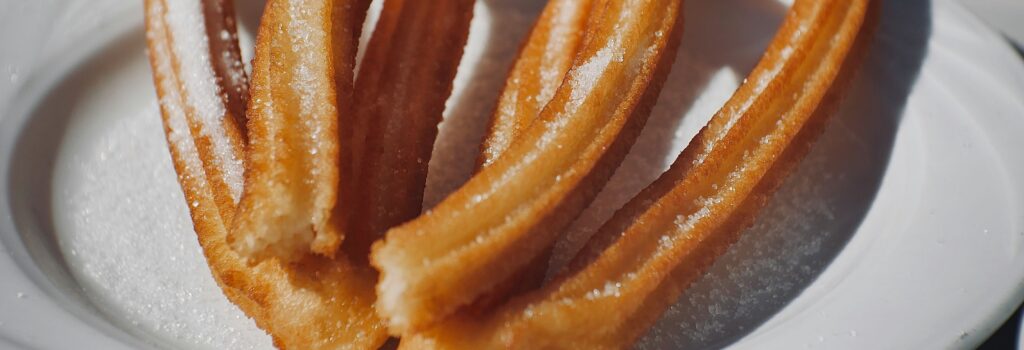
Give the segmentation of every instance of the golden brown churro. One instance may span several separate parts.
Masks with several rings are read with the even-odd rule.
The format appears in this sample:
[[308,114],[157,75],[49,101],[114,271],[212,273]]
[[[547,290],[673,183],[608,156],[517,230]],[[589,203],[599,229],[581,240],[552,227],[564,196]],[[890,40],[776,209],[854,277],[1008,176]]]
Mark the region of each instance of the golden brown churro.
[[[228,32],[229,41],[236,40],[233,13],[230,9],[223,8],[219,11],[198,1],[168,2],[164,0],[147,0],[147,38],[151,45],[150,50],[153,69],[162,102],[175,102],[176,112],[186,116],[178,127],[192,136],[197,154],[204,160],[201,171],[205,172],[208,185],[219,212],[225,215],[222,219],[230,222],[232,210],[242,191],[243,160],[241,156],[244,145],[244,105],[238,110],[239,91],[244,91],[247,79],[240,63],[224,62],[221,57],[240,57],[237,45],[225,44],[217,40],[207,41],[202,20],[205,14],[224,16],[209,20]],[[175,93],[173,99],[165,94]],[[202,48],[201,52],[195,53],[196,48]]]
[[381,272],[381,281],[378,285],[378,311],[388,318],[391,332],[401,334],[423,329],[493,289],[548,248],[561,230],[589,203],[621,161],[643,126],[673,59],[681,29],[680,2],[676,0],[610,0],[600,14],[602,18],[587,30],[589,36],[562,84],[538,118],[504,154],[436,207],[415,220],[389,231],[386,240],[375,245],[372,262]]
[[[481,145],[481,153],[477,163],[477,171],[492,162],[505,151],[508,147],[537,117],[542,109],[550,100],[567,73],[580,46],[594,0],[551,0],[546,6],[531,30],[509,74],[491,120],[490,125]],[[539,255],[527,265],[474,302],[467,312],[481,312],[502,301],[510,295],[537,287],[542,281],[547,270],[551,250]]]
[[[229,248],[226,240],[227,226],[234,214],[242,181],[241,160],[244,156],[242,134],[224,94],[240,87],[232,85],[245,80],[216,75],[222,73],[213,67],[216,57],[240,57],[237,52],[224,54],[221,50],[237,50],[237,43],[204,49],[214,41],[208,38],[203,20],[215,13],[202,11],[204,4],[197,0],[186,1],[146,0],[146,25],[151,64],[159,97],[165,129],[174,165],[190,209],[195,229],[213,275],[227,297],[273,336],[275,344],[281,348],[310,349],[341,348],[370,349],[379,347],[386,338],[385,328],[373,309],[374,294],[372,288],[375,275],[369,268],[353,266],[341,254],[334,260],[310,256],[290,266],[273,259],[251,266]],[[235,38],[233,19],[223,17],[229,38]],[[271,0],[270,8],[282,8],[283,0]],[[241,67],[239,62],[230,62],[226,67]],[[220,13],[232,13],[229,8]]]
[[365,259],[370,245],[388,229],[420,214],[428,164],[446,101],[449,96],[468,35],[475,0],[436,0],[430,1],[386,0],[371,40],[368,45],[356,83],[356,111],[353,138],[354,201],[361,203],[353,210],[355,219],[350,222],[351,240],[344,245],[353,258]]
[[253,65],[252,99],[249,111],[247,162],[244,191],[236,217],[229,233],[228,242],[240,255],[258,260],[274,257],[294,262],[312,251],[331,258],[343,237],[343,218],[331,214],[338,197],[340,139],[338,129],[339,112],[347,122],[350,118],[350,103],[339,96],[351,90],[356,42],[354,19],[361,18],[353,0],[317,1],[270,1],[265,9],[257,38],[256,54]]
[[546,287],[511,301],[486,320],[456,318],[415,337],[409,344],[439,348],[623,348],[633,343],[678,296],[682,289],[695,279],[737,238],[794,164],[802,157],[839,99],[842,88],[831,89],[852,68],[847,57],[859,36],[869,0],[797,0],[764,57],[742,86],[682,153],[670,170],[632,200],[603,227],[562,275]]

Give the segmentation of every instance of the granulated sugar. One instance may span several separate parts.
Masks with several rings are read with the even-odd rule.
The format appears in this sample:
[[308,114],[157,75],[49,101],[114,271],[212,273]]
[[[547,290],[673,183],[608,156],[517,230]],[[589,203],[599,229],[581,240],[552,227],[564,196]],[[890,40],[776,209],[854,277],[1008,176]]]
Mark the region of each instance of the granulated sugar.
[[835,229],[835,190],[828,187],[843,181],[831,173],[825,159],[826,153],[815,152],[785,184],[761,214],[753,227],[745,232],[739,241],[711,267],[707,275],[695,282],[640,343],[640,348],[652,349],[667,348],[705,348],[725,345],[755,328],[787,303],[808,284],[827,263],[835,250],[822,248],[839,246],[846,240],[848,231]]
[[118,120],[88,148],[76,151],[76,156],[62,164],[62,171],[77,174],[78,180],[57,186],[54,200],[55,212],[66,217],[60,233],[60,245],[74,276],[97,306],[125,328],[139,330],[142,338],[155,337],[170,345],[218,349],[222,348],[241,349],[271,348],[270,338],[257,328],[254,323],[226,299],[212,277],[203,257],[190,221],[184,196],[176,180],[156,105],[135,116]]
[[790,176],[758,217],[753,227],[744,232],[739,241],[714,263],[705,276],[697,280],[665,314],[637,346],[642,349],[679,348],[716,348],[730,344],[757,328],[799,295],[836,256],[859,226],[861,217],[870,205],[873,194],[863,188],[872,188],[880,168],[876,158],[885,152],[885,145],[863,142],[864,138],[875,130],[863,127],[867,112],[855,107],[873,105],[871,87],[854,84],[847,97],[841,112],[834,117],[809,154]]
[[205,62],[210,62],[209,41],[205,35],[205,26],[199,1],[168,1],[165,15],[167,28],[173,40],[172,49],[181,60],[178,65],[185,94],[182,98],[195,107],[195,118],[199,121],[201,135],[209,139],[214,155],[223,166],[228,187],[233,198],[240,199],[242,183],[234,179],[241,179],[243,170],[242,161],[236,157],[229,142],[221,120],[224,114],[224,106],[218,97],[219,90],[215,75],[210,66]]

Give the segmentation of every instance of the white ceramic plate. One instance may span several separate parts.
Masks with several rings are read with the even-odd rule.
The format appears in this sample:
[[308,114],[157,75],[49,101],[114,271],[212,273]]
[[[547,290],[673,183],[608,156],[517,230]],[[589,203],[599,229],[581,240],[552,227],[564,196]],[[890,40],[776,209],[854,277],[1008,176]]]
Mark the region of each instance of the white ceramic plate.
[[987,23],[998,30],[1019,47],[1024,47],[1024,21],[1019,20],[1024,17],[1024,3],[1014,0],[967,0],[962,3]]
[[[842,108],[813,151],[747,234],[675,305],[641,343],[642,348],[688,347],[873,349],[878,348],[968,348],[982,341],[1024,296],[1024,138],[1024,66],[1002,40],[956,4],[947,1],[884,1],[876,43]],[[139,1],[0,1],[0,145],[0,348],[269,348],[271,341],[220,294],[203,262],[165,148],[144,53]],[[698,128],[720,106],[759,57],[786,8],[773,0],[688,1],[687,33],[671,77],[641,139],[605,191],[558,245],[557,265],[612,211],[661,172]],[[468,177],[475,144],[517,44],[544,1],[481,0],[464,61],[432,161],[426,203],[435,203]],[[242,23],[251,30],[260,9],[256,3],[243,2]]]

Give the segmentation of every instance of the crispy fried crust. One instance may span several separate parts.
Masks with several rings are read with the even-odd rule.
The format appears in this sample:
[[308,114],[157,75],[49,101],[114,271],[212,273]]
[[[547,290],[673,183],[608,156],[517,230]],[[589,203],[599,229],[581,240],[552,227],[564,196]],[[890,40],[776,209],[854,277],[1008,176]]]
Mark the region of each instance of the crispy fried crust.
[[481,146],[481,154],[478,161],[478,168],[494,162],[509,146],[537,117],[544,106],[549,102],[571,66],[582,41],[592,6],[597,0],[551,0],[546,6],[531,30],[508,76]]
[[861,30],[869,0],[798,0],[759,65],[745,83],[684,151],[670,170],[626,205],[592,239],[563,275],[541,290],[515,299],[484,321],[458,317],[407,342],[413,347],[450,348],[627,348],[654,323],[667,306],[725,250],[749,224],[792,167],[803,157],[836,107],[845,84],[860,60],[846,58],[852,49],[863,50]]
[[[533,124],[503,155],[434,208],[415,220],[389,231],[386,241],[375,243],[372,262],[382,273],[378,289],[378,311],[387,317],[392,334],[401,334],[423,329],[493,289],[547,249],[557,235],[595,196],[621,161],[643,126],[673,59],[681,28],[680,3],[676,0],[609,0],[598,25],[588,27],[586,42],[561,86]],[[658,13],[658,16],[618,16],[627,9],[640,13]]]
[[371,243],[377,240],[387,229],[420,215],[428,165],[437,133],[437,126],[441,119],[468,36],[475,0],[386,0],[361,66],[355,89],[357,104],[353,136],[354,194],[352,201],[357,203],[350,226],[351,237],[345,248],[353,258],[365,259]]
[[[223,91],[230,90],[229,79],[206,77],[221,84],[215,89],[195,89],[194,82],[182,79],[199,79],[203,77],[183,74],[204,67],[184,67],[188,59],[184,55],[204,56],[195,53],[196,46],[186,46],[174,39],[190,36],[204,36],[202,24],[179,22],[182,18],[201,18],[199,0],[186,1],[146,0],[146,24],[150,58],[169,146],[182,189],[188,202],[197,235],[214,277],[229,299],[255,320],[257,325],[270,333],[278,347],[300,349],[371,349],[379,347],[386,339],[385,328],[373,309],[375,274],[370,268],[352,266],[342,255],[333,260],[310,256],[293,265],[285,265],[273,260],[250,266],[236,253],[228,247],[226,225],[233,215],[236,201],[229,190],[218,187],[218,183],[242,183],[241,174],[226,171],[233,159],[241,159],[243,155],[240,139],[231,150],[230,157],[204,150],[204,143],[211,144],[225,140],[202,141],[212,137],[193,125],[212,121],[200,119],[199,111],[225,111],[224,105],[217,108],[196,104],[204,97],[192,95],[204,92],[210,93],[205,101],[221,101]],[[228,130],[236,119],[224,112],[219,118],[213,119],[219,127]],[[213,52],[202,64],[209,65],[209,57],[219,57]],[[206,130],[218,130],[214,126],[206,125]]]

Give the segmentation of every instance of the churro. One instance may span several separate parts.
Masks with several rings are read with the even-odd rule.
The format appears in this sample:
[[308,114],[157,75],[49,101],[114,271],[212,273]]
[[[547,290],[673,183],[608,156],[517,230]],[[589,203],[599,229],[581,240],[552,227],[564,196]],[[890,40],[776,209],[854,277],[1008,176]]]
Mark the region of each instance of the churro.
[[339,196],[340,139],[338,130],[339,113],[345,122],[351,119],[351,100],[340,97],[351,92],[356,40],[354,19],[362,18],[354,0],[304,1],[269,1],[261,20],[253,68],[252,99],[248,114],[248,142],[244,192],[228,236],[228,243],[241,255],[258,261],[273,257],[289,262],[299,260],[311,251],[331,258],[344,236],[344,216],[342,211],[333,211]]
[[598,14],[601,19],[588,21],[587,37],[564,81],[536,120],[500,157],[477,174],[453,194],[417,219],[389,231],[385,240],[375,244],[371,261],[382,273],[378,286],[378,311],[387,318],[392,334],[405,334],[426,328],[490,291],[547,249],[560,232],[595,196],[625,155],[642,128],[673,60],[681,30],[681,3],[677,0],[608,0]]
[[475,0],[386,0],[365,54],[356,82],[356,109],[353,136],[353,170],[354,199],[361,204],[354,208],[353,217],[358,218],[350,222],[351,241],[346,243],[346,249],[353,258],[365,259],[371,243],[377,240],[387,229],[420,215],[428,165],[447,98],[451,93],[454,79],[468,36]]
[[831,114],[842,92],[841,84],[857,61],[847,58],[858,40],[868,7],[869,0],[797,0],[765,55],[741,87],[686,148],[669,171],[633,199],[592,238],[563,274],[541,289],[516,298],[485,319],[456,318],[408,340],[409,347],[460,348],[627,348],[648,329],[689,283],[698,277],[747,227],[792,166],[802,157]]
[[[215,60],[224,57],[240,57],[237,51],[237,42],[216,46],[205,23],[222,20],[225,40],[237,40],[230,4],[221,2],[221,12],[202,10],[210,4],[197,0],[147,0],[145,4],[147,37],[150,59],[160,103],[167,140],[180,184],[187,200],[199,242],[215,279],[228,297],[273,337],[275,345],[281,348],[310,349],[375,349],[386,340],[385,326],[373,310],[375,273],[371,269],[350,264],[341,253],[332,260],[310,255],[294,264],[284,264],[274,258],[251,266],[227,245],[227,227],[234,215],[242,186],[243,133],[226,94],[244,89],[236,84],[246,81],[243,77],[220,76],[225,71],[214,68]],[[242,74],[240,61],[229,59],[225,66],[236,70],[232,74]],[[279,6],[284,0],[271,0],[269,6]]]
[[[552,0],[547,4],[532,28],[507,78],[481,146],[481,152],[477,162],[477,172],[500,156],[508,147],[536,118],[544,106],[548,103],[563,80],[573,61],[582,41],[585,26],[594,2],[590,0]],[[471,312],[482,312],[505,300],[508,296],[537,287],[545,276],[550,258],[550,250],[539,255],[519,271],[484,295],[464,311]]]

